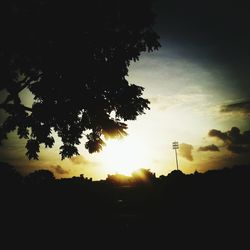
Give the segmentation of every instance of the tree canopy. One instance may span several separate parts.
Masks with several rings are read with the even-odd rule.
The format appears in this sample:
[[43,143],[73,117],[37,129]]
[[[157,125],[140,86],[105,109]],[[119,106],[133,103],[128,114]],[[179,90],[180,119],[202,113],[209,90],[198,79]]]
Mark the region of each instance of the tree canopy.
[[[126,133],[126,120],[135,120],[138,115],[145,113],[145,109],[149,109],[149,100],[142,98],[143,88],[127,81],[128,69],[131,61],[137,61],[141,53],[146,51],[150,52],[159,48],[158,36],[153,29],[154,15],[151,8],[152,0],[106,0],[84,1],[34,0],[11,0],[1,3],[0,14],[1,37],[0,44],[0,90],[7,93],[6,99],[0,104],[0,108],[5,110],[8,115],[1,125],[0,140],[6,139],[9,132],[16,130],[19,137],[27,139],[27,156],[31,159],[37,159],[41,143],[50,148],[54,145],[53,131],[61,138],[62,144],[60,151],[62,159],[78,154],[77,146],[84,135],[87,139],[85,146],[90,153],[100,151],[105,144],[103,137],[123,137]],[[33,98],[33,104],[29,107],[23,104],[20,94],[25,89],[29,89]]]

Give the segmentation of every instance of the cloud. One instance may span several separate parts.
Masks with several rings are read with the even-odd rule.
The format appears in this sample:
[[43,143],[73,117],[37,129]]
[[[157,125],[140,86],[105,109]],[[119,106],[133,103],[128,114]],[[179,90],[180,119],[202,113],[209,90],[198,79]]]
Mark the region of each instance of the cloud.
[[65,174],[69,174],[69,171],[68,171],[64,169],[59,165],[55,165],[57,166],[52,166],[52,168],[56,171],[54,172],[61,175]]
[[159,111],[164,111],[173,106],[174,106],[179,103],[178,100],[172,97],[171,98],[169,97],[164,96],[160,95],[156,95],[158,96],[153,96],[149,98],[150,103],[156,107]]
[[70,161],[74,164],[78,165],[79,164],[87,164],[90,162],[82,156],[80,155],[76,156],[74,156],[70,158]]
[[211,137],[214,137],[224,142],[224,144],[227,149],[228,150],[236,154],[240,154],[249,153],[250,151],[250,130],[241,133],[239,128],[235,127],[232,127],[231,130],[225,132],[221,132],[220,130],[213,129],[209,131],[208,135]]
[[183,143],[181,143],[179,149],[180,157],[181,155],[184,159],[185,158],[190,161],[193,161],[192,150],[193,150],[193,146],[189,144]]
[[223,113],[227,113],[236,112],[241,113],[246,115],[250,115],[250,101],[243,101],[245,102],[240,102],[227,105],[222,106],[220,111]]
[[211,137],[216,137],[220,139],[225,142],[227,139],[227,133],[224,133],[218,130],[214,129],[213,129],[209,131],[208,135]]
[[199,147],[198,151],[220,151],[218,147],[216,145],[212,144],[211,145],[203,146]]

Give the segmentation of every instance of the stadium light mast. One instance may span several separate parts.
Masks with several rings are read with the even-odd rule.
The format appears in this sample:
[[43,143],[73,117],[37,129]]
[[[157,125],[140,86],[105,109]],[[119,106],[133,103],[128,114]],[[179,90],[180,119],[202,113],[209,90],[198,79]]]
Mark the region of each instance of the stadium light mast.
[[178,162],[177,153],[177,149],[179,149],[179,144],[176,140],[174,143],[173,141],[173,148],[175,151],[176,162],[177,170],[179,170]]

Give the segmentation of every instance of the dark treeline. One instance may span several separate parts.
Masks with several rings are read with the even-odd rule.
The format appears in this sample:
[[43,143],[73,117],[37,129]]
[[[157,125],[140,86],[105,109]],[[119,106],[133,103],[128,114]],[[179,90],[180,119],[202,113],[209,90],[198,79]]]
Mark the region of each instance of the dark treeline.
[[[60,237],[59,241],[67,239],[84,239],[86,244],[90,239],[85,235],[99,236],[107,235],[114,240],[119,239],[135,240],[142,236],[144,240],[140,243],[146,243],[145,239],[150,239],[157,242],[161,239],[177,244],[195,242],[199,240],[212,245],[216,242],[225,246],[235,243],[239,244],[248,242],[249,214],[250,166],[237,166],[220,170],[209,171],[202,174],[197,172],[187,175],[175,170],[167,176],[162,176],[158,178],[148,170],[142,170],[134,174],[124,182],[117,181],[117,176],[108,176],[105,181],[93,181],[82,176],[65,179],[55,179],[54,175],[48,170],[40,170],[23,177],[7,164],[2,163],[0,169],[1,217],[1,232],[14,238],[21,237],[26,237],[44,241]],[[91,242],[94,246],[98,242]]]

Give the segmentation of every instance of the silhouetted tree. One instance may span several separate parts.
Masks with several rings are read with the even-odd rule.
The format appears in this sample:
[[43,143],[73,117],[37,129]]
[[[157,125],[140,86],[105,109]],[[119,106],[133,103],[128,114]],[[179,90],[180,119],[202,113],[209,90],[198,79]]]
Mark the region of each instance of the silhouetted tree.
[[130,185],[131,181],[131,177],[121,174],[111,174],[111,175],[109,174],[106,179],[107,182],[110,183],[117,185]]
[[21,175],[18,173],[14,167],[6,163],[2,162],[0,162],[0,186],[3,185],[15,186],[17,184],[21,184],[23,179]]
[[144,182],[146,183],[155,181],[156,179],[155,173],[153,173],[148,169],[146,169],[142,168],[132,173],[132,177],[134,182]]
[[[80,145],[80,140],[84,134],[87,139],[85,146],[90,153],[100,151],[105,144],[101,136],[110,137],[121,137],[125,135],[127,126],[123,121],[134,120],[148,108],[149,100],[142,98],[143,87],[128,83],[126,79],[129,65],[131,60],[138,61],[141,52],[154,50],[159,48],[158,35],[153,31],[152,27],[154,16],[151,10],[151,0],[125,1],[111,0],[83,1],[74,1],[68,2],[56,0],[27,0],[23,1],[12,0],[1,3],[0,18],[1,37],[0,44],[0,91],[4,90],[6,94],[6,100],[1,103],[0,107],[6,111],[8,116],[1,126],[0,135],[0,141],[7,138],[7,134],[16,129],[19,137],[27,139],[27,156],[34,159],[38,159],[39,148],[41,143],[50,148],[54,145],[53,130],[61,139],[63,144],[60,148],[61,158],[70,157],[79,153],[75,145]],[[20,93],[25,89],[29,90],[33,105],[29,107],[23,103]]]
[[25,182],[31,184],[48,184],[54,181],[55,179],[54,175],[51,171],[47,170],[40,169],[42,170],[37,170],[31,173],[25,177]]

